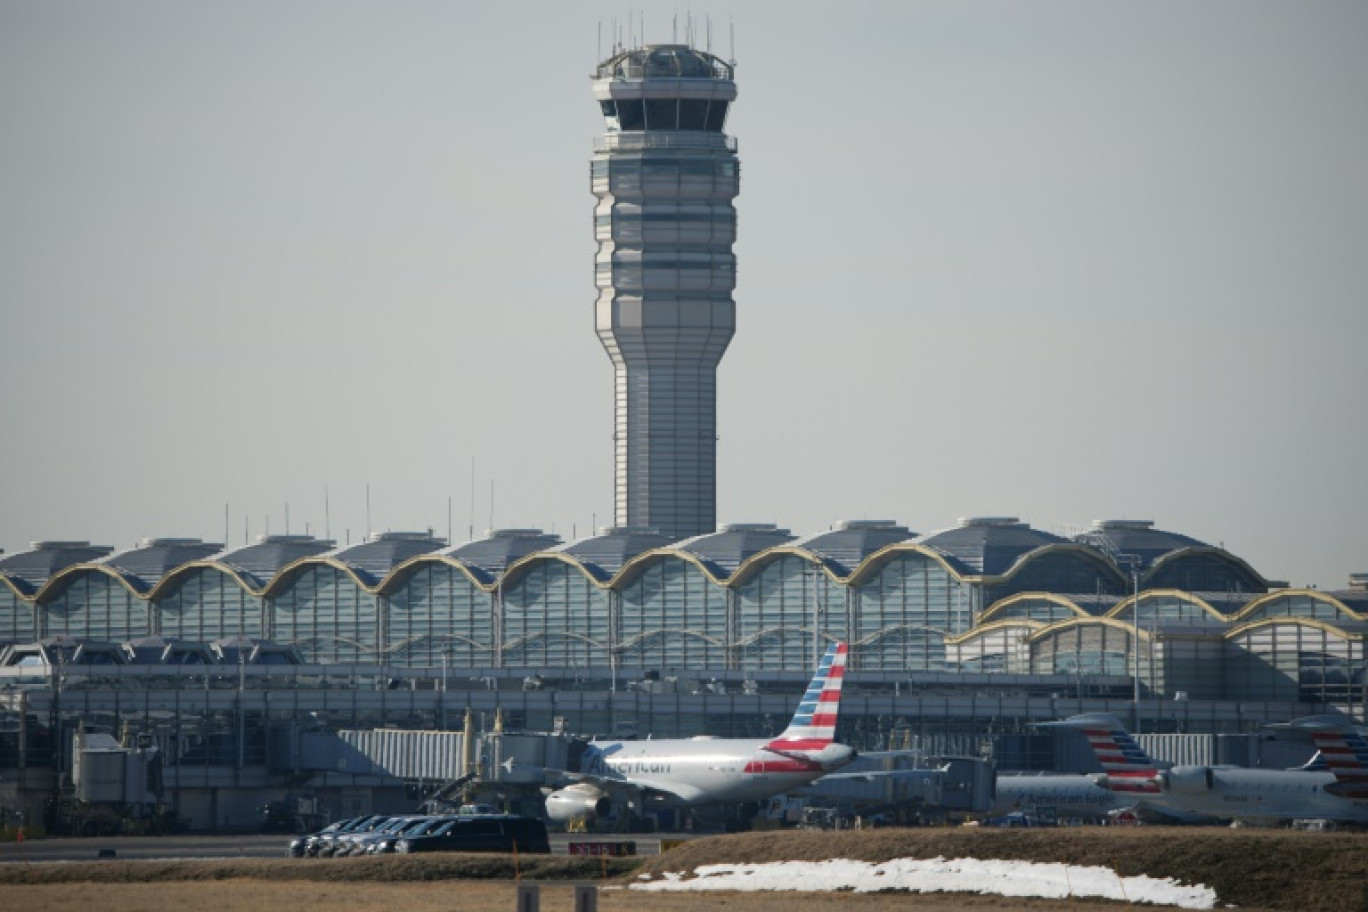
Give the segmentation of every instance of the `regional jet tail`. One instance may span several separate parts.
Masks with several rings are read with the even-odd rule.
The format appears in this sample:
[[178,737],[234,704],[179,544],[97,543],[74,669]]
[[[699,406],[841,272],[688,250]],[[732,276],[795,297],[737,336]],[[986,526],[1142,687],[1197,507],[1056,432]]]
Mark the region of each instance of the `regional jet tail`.
[[1092,713],[1074,716],[1058,722],[1040,723],[1037,727],[1072,727],[1082,731],[1104,771],[1104,776],[1095,779],[1098,785],[1111,791],[1129,793],[1140,796],[1161,794],[1158,777],[1161,764],[1149,757],[1126,729],[1118,717],[1105,713]]
[[1281,725],[1269,725],[1270,729],[1303,734],[1310,737],[1319,752],[1312,762],[1318,760],[1334,777],[1336,781],[1325,786],[1325,791],[1336,796],[1358,802],[1368,801],[1368,744],[1349,720],[1336,714],[1302,717]]
[[547,816],[556,821],[587,820],[609,813],[615,796],[637,812],[646,804],[668,807],[691,807],[720,804],[752,808],[760,801],[808,783],[851,762],[856,751],[834,740],[848,646],[838,642],[829,647],[787,728],[776,737],[762,740],[702,738],[590,742],[579,773],[557,772],[548,779],[554,786],[569,782],[546,797]]
[[[1107,788],[1137,789],[1141,807],[1164,814],[1236,820],[1259,825],[1273,825],[1304,819],[1368,822],[1368,769],[1368,747],[1353,728],[1340,719],[1309,717],[1269,728],[1308,735],[1315,741],[1331,771],[1253,769],[1224,766],[1173,766],[1163,769],[1144,754],[1114,716],[1099,714],[1072,717],[1056,724],[1083,729],[1106,772]],[[1151,788],[1160,794],[1146,793]]]
[[1117,716],[1107,713],[1087,713],[1048,723],[1037,723],[1036,728],[1067,727],[1081,730],[1104,771],[1101,775],[1090,775],[1085,777],[1096,785],[1130,801],[1129,807],[1143,818],[1186,823],[1209,821],[1209,812],[1196,810],[1185,806],[1168,792],[1171,764],[1151,758],[1128,731]]

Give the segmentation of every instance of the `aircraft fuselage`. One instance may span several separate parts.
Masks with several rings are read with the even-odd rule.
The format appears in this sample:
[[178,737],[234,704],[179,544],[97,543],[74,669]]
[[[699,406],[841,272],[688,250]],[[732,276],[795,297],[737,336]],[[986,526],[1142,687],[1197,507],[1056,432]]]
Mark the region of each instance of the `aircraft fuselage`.
[[765,746],[770,742],[751,739],[698,738],[693,740],[592,742],[580,768],[587,774],[678,796],[680,804],[712,802],[756,802],[806,784],[851,762],[856,752],[846,745],[832,744],[820,750],[783,755]]

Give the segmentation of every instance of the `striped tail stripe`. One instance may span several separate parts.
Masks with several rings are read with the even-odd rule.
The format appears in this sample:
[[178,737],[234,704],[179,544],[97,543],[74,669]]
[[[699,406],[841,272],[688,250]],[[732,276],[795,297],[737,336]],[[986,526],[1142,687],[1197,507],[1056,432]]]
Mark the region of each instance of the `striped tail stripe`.
[[1368,791],[1368,745],[1357,732],[1350,730],[1323,730],[1312,731],[1312,738],[1328,768],[1340,782]]
[[1155,794],[1161,791],[1156,779],[1158,770],[1157,765],[1128,733],[1123,730],[1108,728],[1084,728],[1083,732],[1089,744],[1106,773],[1108,790],[1119,792]]
[[845,643],[834,643],[827,651],[785,731],[769,743],[770,747],[782,750],[815,750],[828,746],[834,739],[848,648]]

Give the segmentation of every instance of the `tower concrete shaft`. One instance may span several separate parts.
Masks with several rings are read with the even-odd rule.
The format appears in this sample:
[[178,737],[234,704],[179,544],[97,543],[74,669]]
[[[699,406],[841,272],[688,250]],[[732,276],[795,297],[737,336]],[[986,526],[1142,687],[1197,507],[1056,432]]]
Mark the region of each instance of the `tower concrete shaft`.
[[615,367],[615,525],[653,528],[678,539],[713,532],[716,527],[716,368],[735,331],[735,199],[740,183],[735,141],[722,133],[729,104],[737,97],[732,66],[711,55],[683,45],[649,45],[617,53],[599,65],[593,79],[593,95],[601,106],[608,130],[596,139],[591,172],[596,204],[596,330]]

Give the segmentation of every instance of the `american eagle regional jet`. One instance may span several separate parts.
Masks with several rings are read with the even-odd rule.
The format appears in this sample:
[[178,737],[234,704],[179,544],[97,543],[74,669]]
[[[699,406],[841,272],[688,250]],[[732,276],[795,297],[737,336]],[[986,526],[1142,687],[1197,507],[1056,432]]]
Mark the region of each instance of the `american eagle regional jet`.
[[1298,819],[1316,819],[1368,823],[1368,744],[1346,718],[1331,715],[1311,716],[1265,727],[1282,733],[1312,740],[1319,750],[1326,771],[1320,771],[1316,760],[1297,770],[1254,769],[1225,766],[1167,766],[1149,757],[1114,715],[1099,713],[1076,716],[1051,724],[1081,729],[1105,771],[1098,779],[1108,789],[1133,796],[1141,807],[1148,805],[1162,811],[1236,820],[1257,825],[1276,825]]
[[682,739],[591,741],[581,762],[581,773],[546,770],[549,784],[557,788],[546,797],[547,815],[555,821],[586,820],[609,813],[613,794],[627,793],[629,804],[682,808],[718,804],[749,805],[809,783],[853,761],[857,751],[834,740],[848,646],[838,642],[830,646],[786,730],[776,737],[767,740],[701,737]]

